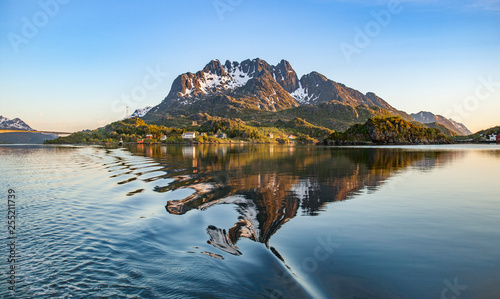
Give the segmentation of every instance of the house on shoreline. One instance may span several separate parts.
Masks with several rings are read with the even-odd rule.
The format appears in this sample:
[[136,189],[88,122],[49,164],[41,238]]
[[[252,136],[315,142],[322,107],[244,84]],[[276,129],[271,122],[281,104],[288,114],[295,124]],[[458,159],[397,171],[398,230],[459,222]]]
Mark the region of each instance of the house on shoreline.
[[489,141],[499,141],[499,138],[500,134],[493,134],[489,135]]
[[186,132],[182,134],[182,138],[185,139],[194,139],[196,136],[196,132]]

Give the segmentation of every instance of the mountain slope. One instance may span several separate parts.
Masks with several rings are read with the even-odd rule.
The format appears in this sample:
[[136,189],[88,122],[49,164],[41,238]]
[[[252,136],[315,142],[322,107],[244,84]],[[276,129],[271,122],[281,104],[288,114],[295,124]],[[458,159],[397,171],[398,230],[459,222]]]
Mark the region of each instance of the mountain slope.
[[458,135],[468,135],[472,134],[466,126],[453,120],[454,119],[448,119],[443,116],[434,114],[430,112],[422,111],[418,113],[411,114],[411,117],[416,121],[424,124],[437,123],[443,126],[450,131]]
[[456,132],[449,129],[441,124],[437,122],[432,122],[434,123],[429,123],[421,124],[424,126],[429,128],[438,129],[444,134],[451,137],[461,135],[456,133]]

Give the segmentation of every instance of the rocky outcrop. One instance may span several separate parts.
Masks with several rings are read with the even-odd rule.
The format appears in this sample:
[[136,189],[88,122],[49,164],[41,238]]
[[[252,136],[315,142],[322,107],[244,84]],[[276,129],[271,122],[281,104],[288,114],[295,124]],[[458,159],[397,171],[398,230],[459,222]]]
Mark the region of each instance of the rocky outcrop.
[[273,72],[274,78],[277,83],[285,90],[289,93],[291,93],[299,88],[299,80],[297,74],[291,66],[289,62],[285,60],[281,60],[279,64],[274,67]]

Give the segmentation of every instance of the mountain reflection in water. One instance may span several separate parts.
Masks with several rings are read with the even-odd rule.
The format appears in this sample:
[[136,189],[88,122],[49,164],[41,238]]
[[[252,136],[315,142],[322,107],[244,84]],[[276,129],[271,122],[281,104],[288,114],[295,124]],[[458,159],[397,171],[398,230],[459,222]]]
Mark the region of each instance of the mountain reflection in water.
[[[327,203],[345,200],[363,192],[374,192],[388,179],[409,167],[425,171],[454,160],[456,156],[465,154],[459,151],[422,151],[397,148],[330,148],[258,145],[244,145],[150,146],[139,145],[129,148],[133,153],[154,158],[164,165],[167,174],[163,177],[173,179],[168,185],[154,187],[155,192],[166,192],[186,188],[193,189],[192,194],[180,200],[169,200],[166,206],[168,213],[182,215],[193,209],[204,210],[214,205],[225,204],[235,204],[240,215],[231,228],[220,228],[210,225],[206,228],[209,238],[208,243],[225,252],[235,255],[242,255],[236,244],[241,237],[265,244],[269,249],[269,240],[282,226],[300,212],[305,216],[314,216],[324,210]],[[281,259],[279,254],[271,247],[272,252]]]

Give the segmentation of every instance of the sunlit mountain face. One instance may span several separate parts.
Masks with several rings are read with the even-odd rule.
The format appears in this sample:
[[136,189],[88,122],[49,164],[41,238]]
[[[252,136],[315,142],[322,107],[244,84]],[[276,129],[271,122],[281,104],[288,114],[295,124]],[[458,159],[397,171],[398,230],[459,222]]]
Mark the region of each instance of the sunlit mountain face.
[[[191,189],[193,193],[182,199],[168,201],[166,207],[167,213],[179,215],[179,217],[193,209],[205,210],[215,205],[228,204],[234,205],[239,215],[232,227],[221,228],[211,225],[205,228],[208,238],[207,242],[222,251],[235,255],[242,255],[236,244],[242,237],[265,244],[268,248],[270,238],[287,222],[298,216],[315,216],[322,212],[328,203],[350,199],[357,194],[375,192],[392,176],[409,168],[425,171],[439,166],[445,161],[452,161],[461,152],[449,151],[411,151],[400,149],[347,148],[343,149],[283,146],[250,146],[228,145],[170,146],[154,147],[137,145],[130,149],[133,153],[151,157],[165,165],[165,177],[172,180],[166,185],[158,185],[153,189],[157,192],[166,192],[182,189]],[[280,255],[273,250],[273,254]]]

